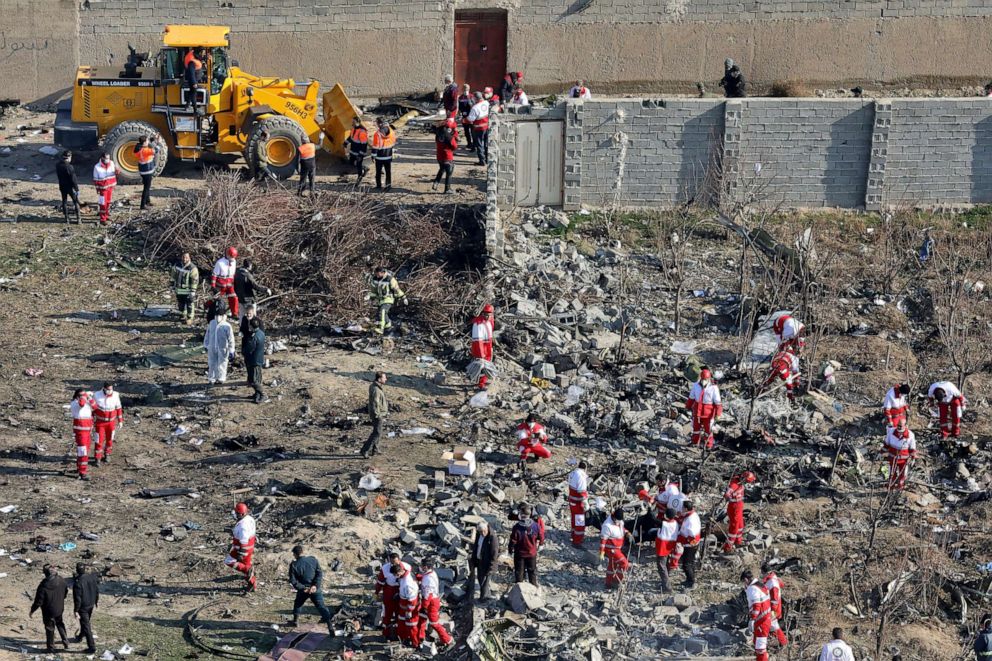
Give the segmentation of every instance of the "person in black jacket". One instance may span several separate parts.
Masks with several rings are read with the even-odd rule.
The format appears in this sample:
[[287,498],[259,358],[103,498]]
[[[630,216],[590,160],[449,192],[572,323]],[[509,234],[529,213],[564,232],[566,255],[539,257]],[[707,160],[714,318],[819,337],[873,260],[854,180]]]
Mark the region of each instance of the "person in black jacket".
[[727,98],[742,98],[746,97],[746,82],[741,70],[733,59],[727,58],[725,61],[725,74],[719,85],[723,87]]
[[64,578],[58,575],[56,566],[47,564],[43,568],[45,577],[38,587],[29,614],[30,618],[36,610],[40,609],[46,633],[46,653],[54,653],[54,637],[57,628],[64,648],[68,649],[69,645],[63,618],[65,600],[68,594],[68,585]]
[[490,599],[491,594],[490,573],[499,555],[499,547],[497,537],[487,522],[483,521],[477,525],[477,532],[475,540],[470,543],[469,565],[470,573],[468,594],[470,598],[474,597],[475,585],[477,581],[479,586],[480,600]]
[[251,260],[246,259],[243,264],[238,266],[236,270],[233,283],[235,292],[239,305],[239,310],[243,309],[255,302],[256,290],[263,291],[268,295],[271,296],[273,290],[262,287],[255,278],[253,272],[254,265]]
[[78,225],[80,221],[79,186],[73,166],[71,165],[72,155],[72,151],[66,151],[62,153],[62,158],[56,166],[56,172],[60,191],[62,199],[62,209],[64,214],[65,222],[69,224],[69,211],[67,205],[69,199],[73,200],[75,220]]
[[988,661],[992,660],[992,615],[984,614],[981,620],[981,629],[977,634],[974,644],[974,651],[976,655],[976,661]]
[[255,317],[250,320],[249,327],[251,335],[243,339],[243,345],[242,349],[247,373],[247,382],[254,390],[254,400],[256,404],[261,404],[267,401],[262,388],[262,370],[265,358],[265,337],[259,318]]
[[80,632],[75,642],[85,638],[87,643],[86,654],[90,654],[96,651],[94,638],[91,626],[91,618],[93,610],[97,607],[99,599],[99,575],[94,572],[88,573],[86,564],[80,563],[76,565],[76,574],[73,586],[74,612],[79,620]]
[[289,567],[289,580],[293,588],[297,590],[293,608],[293,618],[287,625],[296,627],[304,604],[309,600],[314,604],[321,616],[321,623],[330,622],[331,614],[325,604],[321,590],[322,584],[322,571],[318,560],[312,556],[303,556],[303,546],[297,545],[292,548],[294,560]]

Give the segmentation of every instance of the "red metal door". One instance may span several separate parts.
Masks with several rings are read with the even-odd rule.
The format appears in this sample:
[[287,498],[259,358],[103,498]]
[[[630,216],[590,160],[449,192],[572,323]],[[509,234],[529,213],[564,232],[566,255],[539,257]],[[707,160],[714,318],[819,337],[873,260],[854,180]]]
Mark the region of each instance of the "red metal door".
[[495,90],[502,81],[507,69],[507,13],[503,11],[457,11],[455,17],[455,62],[454,71],[455,81],[460,85],[468,83],[474,92],[490,85]]

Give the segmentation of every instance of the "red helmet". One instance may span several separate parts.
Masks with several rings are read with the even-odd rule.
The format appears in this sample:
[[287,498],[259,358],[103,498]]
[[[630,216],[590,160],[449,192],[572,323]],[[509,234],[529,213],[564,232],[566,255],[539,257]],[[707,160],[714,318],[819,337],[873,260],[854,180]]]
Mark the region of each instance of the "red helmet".
[[449,128],[453,128],[451,129],[457,128],[457,124],[454,118],[453,117],[449,117],[446,121],[445,125]]
[[485,314],[493,314],[494,312],[494,308],[492,304],[488,303],[483,306],[482,311]]
[[234,511],[239,518],[245,516],[250,512],[248,505],[242,502],[237,503]]
[[238,252],[237,248],[232,246],[227,249],[226,253],[227,257],[232,258],[237,258],[238,254]]
[[487,94],[493,94],[494,91],[492,87],[486,86],[483,91],[484,95]]
[[700,380],[705,379],[711,379],[712,377],[711,371],[707,368],[703,368],[700,372]]
[[754,473],[750,471],[746,471],[743,475],[744,481],[748,483],[753,483],[756,481],[756,477]]

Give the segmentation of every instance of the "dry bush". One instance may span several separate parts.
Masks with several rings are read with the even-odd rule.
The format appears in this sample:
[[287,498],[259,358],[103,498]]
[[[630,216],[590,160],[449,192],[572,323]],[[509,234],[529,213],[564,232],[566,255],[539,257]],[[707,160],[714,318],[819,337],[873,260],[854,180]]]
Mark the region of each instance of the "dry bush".
[[145,229],[151,258],[175,258],[185,250],[201,268],[212,265],[228,246],[237,246],[242,258],[251,258],[259,281],[276,291],[280,301],[267,313],[269,317],[301,323],[344,323],[368,316],[371,307],[364,297],[369,290],[369,270],[380,263],[396,273],[412,302],[411,314],[437,331],[464,323],[478,302],[474,296],[480,278],[472,272],[453,273],[448,266],[451,261],[461,262],[466,238],[451,218],[442,218],[434,213],[388,207],[365,195],[322,192],[311,198],[300,198],[284,188],[265,188],[240,182],[235,174],[209,174],[203,190],[186,196],[167,211],[148,218]]
[[795,80],[779,80],[772,83],[769,90],[769,97],[808,97],[812,95],[809,89],[803,82]]

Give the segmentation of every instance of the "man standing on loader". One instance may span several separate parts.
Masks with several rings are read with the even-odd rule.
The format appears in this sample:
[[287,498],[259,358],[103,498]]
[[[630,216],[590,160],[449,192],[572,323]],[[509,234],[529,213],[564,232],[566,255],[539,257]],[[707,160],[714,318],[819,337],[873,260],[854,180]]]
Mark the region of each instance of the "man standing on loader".
[[197,85],[201,82],[203,74],[203,60],[205,56],[203,51],[195,52],[193,48],[189,48],[184,58],[184,62],[185,80],[187,84],[188,94],[186,102],[186,109],[192,109],[195,113],[197,109]]

